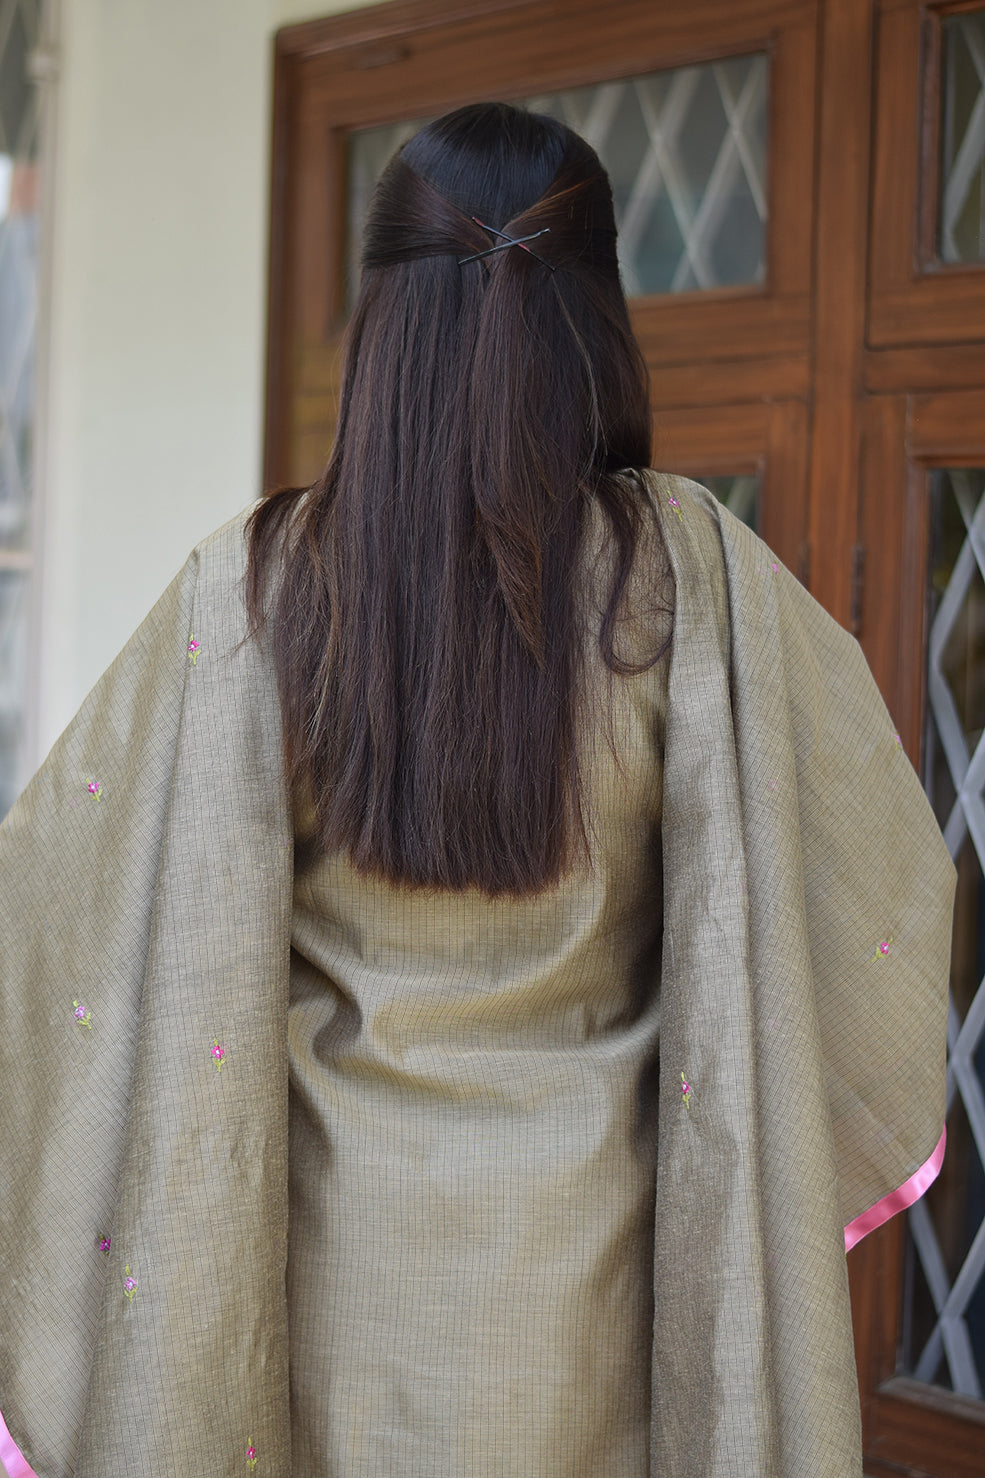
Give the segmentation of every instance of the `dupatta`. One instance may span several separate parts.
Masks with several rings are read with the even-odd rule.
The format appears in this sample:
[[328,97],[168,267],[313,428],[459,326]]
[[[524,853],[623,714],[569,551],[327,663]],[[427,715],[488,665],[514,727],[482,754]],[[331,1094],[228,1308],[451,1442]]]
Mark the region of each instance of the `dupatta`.
[[[245,641],[243,519],[205,540],[89,697],[0,829],[0,1458],[13,1478],[128,1478],[145,1471],[288,1477],[291,1470],[287,1308],[287,1016],[294,848],[274,673],[263,641]],[[941,1154],[952,864],[858,648],[754,537],[693,484],[649,475],[678,590],[666,717],[660,1118],[656,1207],[651,1472],[655,1478],[840,1478],[862,1471],[844,1246],[921,1192]]]

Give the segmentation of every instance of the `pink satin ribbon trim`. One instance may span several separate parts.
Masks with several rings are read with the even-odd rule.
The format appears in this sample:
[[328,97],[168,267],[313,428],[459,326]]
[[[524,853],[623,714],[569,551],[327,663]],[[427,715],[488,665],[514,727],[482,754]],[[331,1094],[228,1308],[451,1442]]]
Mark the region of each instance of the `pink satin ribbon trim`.
[[0,1461],[6,1469],[9,1478],[39,1478],[22,1454],[12,1438],[0,1411]]
[[927,1161],[896,1190],[883,1197],[873,1206],[851,1221],[845,1228],[845,1247],[846,1253],[864,1237],[897,1214],[910,1206],[923,1195],[936,1178],[942,1165],[946,1144],[946,1126],[934,1151]]

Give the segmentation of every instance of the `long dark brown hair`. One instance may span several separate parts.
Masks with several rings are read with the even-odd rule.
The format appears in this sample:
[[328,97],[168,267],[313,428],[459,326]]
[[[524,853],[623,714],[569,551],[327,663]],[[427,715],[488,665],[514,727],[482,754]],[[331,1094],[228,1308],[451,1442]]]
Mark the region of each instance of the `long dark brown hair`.
[[[326,471],[311,488],[277,491],[256,507],[249,524],[248,602],[255,629],[269,619],[280,689],[289,777],[314,802],[319,846],[347,852],[357,870],[395,882],[524,897],[559,881],[583,847],[585,834],[575,735],[584,620],[576,580],[591,499],[602,505],[617,550],[601,632],[602,656],[618,672],[613,635],[639,532],[639,486],[616,472],[650,465],[647,373],[632,333],[619,278],[610,181],[591,147],[559,122],[499,103],[465,107],[423,128],[389,163],[375,192],[365,228],[361,286],[348,330],[336,440]],[[489,253],[504,237],[538,239]]]

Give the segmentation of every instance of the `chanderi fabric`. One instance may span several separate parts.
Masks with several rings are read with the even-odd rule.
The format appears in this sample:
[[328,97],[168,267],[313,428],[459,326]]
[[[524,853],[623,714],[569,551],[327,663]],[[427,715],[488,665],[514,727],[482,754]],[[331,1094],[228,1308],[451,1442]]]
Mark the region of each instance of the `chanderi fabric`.
[[[289,1176],[288,1032],[295,830],[283,772],[276,682],[264,643],[244,639],[242,519],[205,541],[109,670],[0,830],[0,1260],[0,1456],[15,1478],[124,1478],[151,1472],[291,1476],[290,1362],[287,1297]],[[694,485],[652,474],[649,485],[677,591],[667,668],[662,821],[663,880],[659,1118],[655,1192],[650,1472],[657,1478],[838,1478],[862,1473],[843,1231],[906,1185],[916,1187],[942,1136],[944,1039],[953,867],[859,651],[758,541]]]

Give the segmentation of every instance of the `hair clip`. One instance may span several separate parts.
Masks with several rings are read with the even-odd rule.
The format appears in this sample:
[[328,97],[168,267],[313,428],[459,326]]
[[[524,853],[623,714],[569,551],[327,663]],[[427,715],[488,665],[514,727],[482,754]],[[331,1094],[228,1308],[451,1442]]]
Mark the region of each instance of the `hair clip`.
[[526,243],[550,232],[550,228],[544,228],[523,238],[512,238],[506,233],[485,224],[476,217],[472,217],[474,222],[492,235],[503,238],[500,242],[482,251],[458,260],[458,266],[481,259],[514,245],[519,246],[552,272],[556,270],[554,266],[532,251]]

